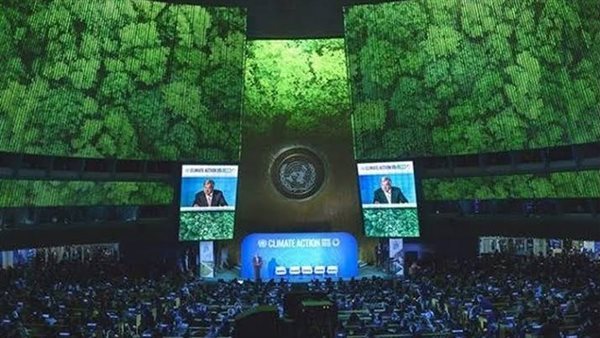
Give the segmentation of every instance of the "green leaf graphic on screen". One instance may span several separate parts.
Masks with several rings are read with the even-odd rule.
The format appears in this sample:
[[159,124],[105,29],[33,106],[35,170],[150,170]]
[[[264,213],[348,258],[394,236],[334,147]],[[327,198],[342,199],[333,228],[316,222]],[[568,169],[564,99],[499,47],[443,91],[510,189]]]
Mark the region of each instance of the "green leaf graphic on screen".
[[127,205],[162,205],[171,204],[173,197],[173,188],[169,184],[148,182],[105,182],[83,181],[41,181],[19,180],[0,180],[0,207],[12,207],[33,206],[37,207],[68,206],[85,206],[102,205],[106,206]]
[[181,211],[180,218],[179,239],[183,241],[194,240],[210,240],[229,239],[233,238],[235,211]]
[[600,171],[591,171],[559,172],[541,176],[528,174],[520,175],[458,178],[426,179],[422,181],[425,200],[450,200],[473,199],[530,199],[553,198],[600,198]]
[[347,71],[343,39],[316,39],[312,40],[280,40],[252,41],[248,43],[245,73],[245,125],[259,132],[271,127],[274,121],[281,121],[289,130],[305,132],[317,131],[325,127],[332,132],[336,130],[323,122],[336,121],[350,112],[350,101],[347,80]]
[[515,0],[459,1],[410,0],[380,4],[353,6],[346,11],[345,25],[353,103],[353,114],[356,156],[360,159],[392,158],[402,156],[459,154],[536,148],[567,144],[600,141],[600,50],[600,8],[591,0],[542,0],[520,1]]
[[366,235],[370,237],[419,237],[419,226],[417,208],[402,208],[380,209],[382,208],[368,209],[363,209],[364,227]]
[[4,66],[0,76],[0,150],[47,155],[171,160],[188,159],[210,161],[233,161],[238,159],[245,32],[245,13],[240,9],[168,4],[146,0],[97,0],[91,1],[69,0],[46,0],[42,1],[3,1],[0,5],[0,63]]

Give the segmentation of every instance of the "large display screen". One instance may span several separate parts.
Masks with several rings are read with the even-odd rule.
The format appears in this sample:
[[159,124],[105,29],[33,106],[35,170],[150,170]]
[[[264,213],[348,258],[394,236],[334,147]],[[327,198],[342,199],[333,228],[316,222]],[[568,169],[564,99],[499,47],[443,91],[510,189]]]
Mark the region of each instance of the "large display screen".
[[318,131],[330,133],[336,132],[336,128],[331,128],[331,123],[338,123],[341,118],[348,117],[350,110],[350,95],[348,85],[346,57],[344,39],[307,39],[305,40],[256,40],[248,42],[245,67],[244,110],[245,117],[244,128],[260,133],[273,127],[274,123],[278,123],[277,128],[283,128],[295,132],[313,132]]
[[590,0],[568,0],[495,1],[479,0],[459,1],[409,0],[351,7],[345,11],[345,29],[353,102],[353,124],[357,159],[361,160],[415,156],[459,154],[540,148],[559,145],[600,141],[600,49],[600,15],[598,3]]
[[237,195],[238,165],[183,165],[181,179],[180,216],[179,239],[182,241],[232,239],[234,232],[235,208]]
[[423,199],[428,200],[507,199],[532,199],[555,198],[600,198],[600,170],[586,170],[573,172],[559,172],[544,174],[529,174],[494,176],[472,177],[438,178],[424,179],[422,183],[423,189]]
[[146,0],[45,0],[41,1],[0,1],[0,8],[0,141],[0,151],[78,157],[177,160],[236,161],[239,156],[240,128],[246,19],[245,11],[240,9],[207,7]]
[[241,278],[254,279],[259,278],[263,279],[280,278],[309,281],[315,278],[347,278],[356,277],[358,273],[358,248],[356,240],[352,235],[342,232],[331,232],[327,233],[260,233],[248,235],[242,242],[241,255]]
[[58,181],[16,180],[0,180],[0,208],[11,207],[45,207],[68,206],[86,206],[167,205],[172,203],[174,190],[170,184],[153,182],[129,182],[117,181],[109,182],[87,181]]
[[370,237],[419,237],[419,225],[414,170],[414,166],[412,160],[402,162],[358,163],[358,175],[365,233]]

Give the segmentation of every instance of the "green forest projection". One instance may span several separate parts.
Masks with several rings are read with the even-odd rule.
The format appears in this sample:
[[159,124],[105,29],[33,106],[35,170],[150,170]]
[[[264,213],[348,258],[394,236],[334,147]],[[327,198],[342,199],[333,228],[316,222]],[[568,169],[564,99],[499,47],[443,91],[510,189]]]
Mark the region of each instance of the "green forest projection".
[[365,234],[369,237],[419,237],[419,225],[418,212],[417,208],[363,208],[363,215]]
[[92,206],[145,205],[162,205],[171,204],[173,200],[173,186],[163,183],[143,182],[107,182],[85,181],[41,181],[19,180],[0,180],[0,207],[15,207],[32,206],[36,207],[67,206]]
[[432,179],[426,179],[422,180],[424,200],[453,200],[476,199],[514,199],[563,198],[600,198],[600,171],[581,171],[579,172],[557,172],[542,176],[529,174],[500,176],[456,178]]
[[237,160],[239,156],[245,32],[245,13],[240,9],[168,4],[143,0],[41,0],[33,1],[3,0],[0,6],[0,95],[0,151],[69,156],[172,160],[187,159],[210,161]]
[[211,240],[232,239],[234,234],[234,225],[235,211],[182,211],[180,215],[179,240],[183,241],[200,240]]
[[244,119],[244,127],[256,132],[263,132],[275,126],[282,126],[287,130],[298,132],[319,132],[325,130],[336,132],[331,124],[339,121],[350,114],[350,97],[348,83],[344,39],[312,39],[310,40],[263,40],[249,41],[247,45],[247,57],[245,66]]
[[592,0],[409,0],[400,2],[351,7],[346,10],[345,21],[349,69],[353,100],[353,123],[356,155],[360,159],[392,158],[401,156],[458,154],[534,148],[565,144],[600,141],[600,5]]

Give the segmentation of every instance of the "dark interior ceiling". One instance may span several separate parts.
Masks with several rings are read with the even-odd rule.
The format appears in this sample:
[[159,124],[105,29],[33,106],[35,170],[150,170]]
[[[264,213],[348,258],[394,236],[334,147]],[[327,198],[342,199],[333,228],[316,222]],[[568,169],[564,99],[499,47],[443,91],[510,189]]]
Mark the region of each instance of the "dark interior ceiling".
[[164,2],[194,4],[208,6],[242,7],[247,9],[247,34],[249,39],[288,39],[344,37],[343,7],[359,4],[387,2],[379,0],[248,0],[163,0]]

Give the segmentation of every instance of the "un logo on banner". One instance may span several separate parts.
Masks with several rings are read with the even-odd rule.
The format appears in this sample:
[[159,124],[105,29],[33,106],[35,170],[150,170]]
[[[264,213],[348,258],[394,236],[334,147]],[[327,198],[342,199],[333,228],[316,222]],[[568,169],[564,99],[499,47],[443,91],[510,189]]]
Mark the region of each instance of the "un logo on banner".
[[283,195],[289,198],[298,199],[303,199],[313,196],[320,188],[324,180],[324,167],[320,158],[313,152],[305,148],[294,148],[285,151],[276,157],[271,167],[271,177],[274,184],[278,191]]
[[267,246],[267,240],[262,239],[258,241],[258,247],[261,248],[266,248]]

